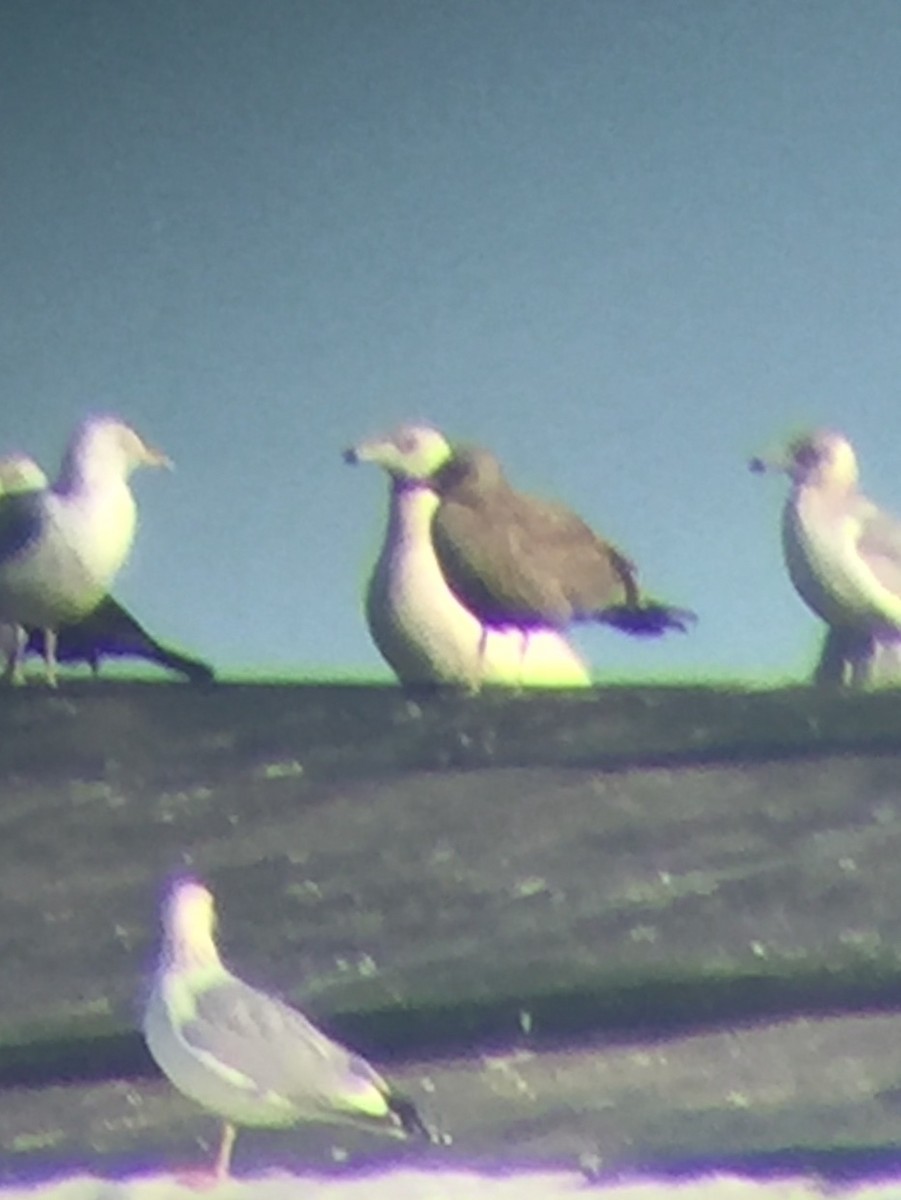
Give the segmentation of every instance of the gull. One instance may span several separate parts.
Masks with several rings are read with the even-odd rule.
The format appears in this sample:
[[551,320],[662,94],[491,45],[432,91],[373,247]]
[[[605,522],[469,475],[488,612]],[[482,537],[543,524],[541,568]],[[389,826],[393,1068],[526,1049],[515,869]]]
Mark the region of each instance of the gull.
[[[209,683],[215,676],[206,663],[168,647],[158,641],[112,596],[106,596],[88,616],[74,624],[61,626],[57,632],[56,658],[60,662],[87,662],[96,676],[103,656],[141,658],[182,674],[191,683]],[[39,490],[48,486],[47,475],[35,460],[20,452],[0,457],[0,495]],[[0,630],[0,652],[6,657],[9,676],[22,636],[16,625],[1,625]],[[45,631],[41,629],[26,630],[25,653],[45,654]]]
[[453,591],[438,559],[432,527],[441,502],[432,484],[436,473],[453,457],[452,445],[437,429],[408,425],[388,435],[365,440],[345,451],[345,462],[378,464],[387,472],[390,482],[389,512],[383,543],[366,591],[366,617],[371,636],[384,658],[404,684],[440,683],[461,685],[475,692],[484,685],[515,687],[587,687],[591,682],[586,665],[559,630],[537,630],[524,654],[517,629],[490,629]]
[[641,596],[635,564],[565,505],[516,490],[510,485],[496,456],[481,447],[458,447],[431,479],[440,501],[433,523],[433,539],[441,568],[458,598],[488,626],[516,626],[525,631],[543,627],[562,629],[575,622],[596,621],[634,635],[657,636],[669,630],[686,631],[696,619],[695,614]]
[[17,626],[20,633],[10,672],[14,683],[21,680],[25,643],[23,629],[44,630],[46,675],[49,685],[56,686],[56,644],[59,627],[82,620],[103,600],[130,550],[136,528],[136,505],[128,484],[130,473],[139,466],[172,466],[164,454],[146,445],[134,430],[114,416],[94,416],[84,421],[75,431],[66,450],[56,483],[0,496],[0,622]]
[[789,576],[802,600],[828,627],[814,682],[845,683],[860,687],[899,681],[898,667],[901,662],[901,521],[877,506],[858,489],[859,471],[854,448],[843,434],[830,430],[818,430],[795,437],[782,454],[751,459],[752,471],[778,470],[787,473],[792,484],[781,517],[783,550]]
[[437,1141],[410,1101],[394,1092],[386,1081],[362,1058],[327,1037],[296,1009],[240,980],[222,964],[214,939],[216,913],[211,891],[197,880],[185,879],[174,883],[164,904],[162,951],[144,1019],[144,1033],[150,1052],[165,1075],[181,1093],[222,1118],[223,1134],[213,1170],[216,1180],[228,1177],[237,1126],[287,1128],[306,1122],[338,1122],[380,1130],[402,1137],[416,1133]]
[[[47,487],[49,482],[45,472],[34,459],[22,453],[11,453],[0,457],[0,498],[20,493],[38,491]],[[4,674],[8,680],[12,677],[17,655],[22,654],[21,647],[28,637],[27,631],[14,623],[2,622],[0,626],[0,651],[6,663]]]

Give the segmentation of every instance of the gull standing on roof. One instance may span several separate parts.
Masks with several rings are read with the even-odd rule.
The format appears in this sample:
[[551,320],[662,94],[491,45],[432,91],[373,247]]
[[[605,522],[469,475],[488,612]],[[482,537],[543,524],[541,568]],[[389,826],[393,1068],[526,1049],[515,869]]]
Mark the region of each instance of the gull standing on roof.
[[[27,455],[19,453],[11,453],[0,458],[0,498],[20,493],[37,491],[47,487],[49,482],[45,473],[36,461]],[[2,622],[0,626],[0,651],[5,661],[4,677],[11,681],[16,665],[17,655],[22,653],[20,648],[29,635],[26,631],[15,623]]]
[[[21,629],[44,629],[47,683],[56,686],[56,630],[85,618],[103,599],[130,550],[136,527],[136,506],[128,482],[131,471],[140,466],[171,466],[169,460],[160,452],[146,445],[134,430],[116,417],[103,416],[86,419],[75,431],[65,453],[58,478],[52,487],[0,496],[0,622],[14,624]],[[25,641],[20,637],[11,672],[14,681],[21,680]]]
[[[113,596],[108,595],[87,616],[74,624],[62,625],[57,631],[56,657],[59,662],[87,662],[96,676],[103,657],[137,657],[180,673],[191,683],[210,683],[214,678],[214,671],[204,662],[158,642]],[[39,490],[48,486],[46,474],[34,460],[24,454],[11,454],[0,458],[0,495]],[[11,676],[22,636],[15,625],[0,625],[0,652],[6,659],[6,677]],[[42,629],[26,630],[26,653],[45,655],[46,634]]]
[[562,629],[575,622],[597,621],[634,635],[656,636],[672,629],[684,631],[696,620],[694,613],[642,597],[634,563],[593,531],[578,515],[561,503],[545,500],[516,490],[508,483],[497,457],[480,447],[458,447],[431,479],[440,502],[433,524],[433,538],[440,566],[458,598],[488,626],[515,626],[525,631],[543,627]]
[[591,683],[587,667],[563,635],[551,629],[537,631],[524,650],[518,629],[489,629],[453,592],[438,560],[433,539],[433,520],[441,502],[432,485],[433,477],[453,455],[452,446],[440,432],[429,427],[405,426],[386,436],[364,441],[344,452],[349,463],[371,462],[384,468],[390,478],[390,504],[385,538],[366,593],[366,617],[375,645],[404,684],[441,683],[461,685],[475,691],[485,684],[512,687],[587,687]]
[[782,527],[783,550],[789,575],[802,600],[829,626],[815,677],[815,682],[848,683],[859,688],[901,681],[901,522],[868,499],[858,488],[859,471],[854,450],[847,438],[835,431],[819,430],[795,438],[781,455],[751,459],[752,471],[781,470],[790,476],[791,488],[783,510]]
[[213,1173],[218,1179],[228,1176],[237,1126],[287,1128],[306,1122],[344,1122],[401,1136],[415,1133],[434,1139],[411,1102],[393,1092],[388,1083],[363,1059],[327,1037],[296,1009],[240,980],[223,965],[214,940],[215,911],[212,893],[198,881],[184,879],[173,886],[164,906],[162,952],[144,1020],[144,1035],[157,1065],[181,1093],[223,1118],[223,1134]]

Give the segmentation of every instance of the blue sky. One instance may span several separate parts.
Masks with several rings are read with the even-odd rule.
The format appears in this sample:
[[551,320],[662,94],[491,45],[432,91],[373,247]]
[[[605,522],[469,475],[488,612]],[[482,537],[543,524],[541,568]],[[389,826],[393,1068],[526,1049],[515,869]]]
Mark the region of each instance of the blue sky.
[[771,681],[804,675],[815,651],[819,626],[793,593],[782,566],[778,527],[784,484],[749,475],[746,457],[806,424],[841,427],[857,446],[868,492],[901,512],[901,70],[901,7],[895,1],[673,0],[135,0],[14,0],[3,7],[0,43],[1,448],[30,450],[52,471],[72,425],[88,410],[118,411],[177,461],[176,474],[137,477],[142,523],[135,552],[114,591],[156,634],[195,649],[227,672],[388,675],[365,631],[360,597],[384,524],[386,481],[375,469],[345,467],[339,453],[350,442],[413,418],[494,449],[517,486],[563,499],[637,560],[649,591],[700,613],[694,633],[645,644],[596,628],[577,635],[599,677]]

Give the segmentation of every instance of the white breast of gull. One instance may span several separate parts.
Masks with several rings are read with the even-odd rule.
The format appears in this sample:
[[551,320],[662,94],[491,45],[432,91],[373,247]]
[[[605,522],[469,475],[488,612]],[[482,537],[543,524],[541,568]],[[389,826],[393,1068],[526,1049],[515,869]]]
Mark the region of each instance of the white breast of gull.
[[855,451],[846,436],[832,430],[819,430],[796,437],[781,454],[751,460],[753,470],[781,470],[790,477],[791,486],[782,515],[782,537],[785,562],[791,580],[806,605],[831,628],[814,678],[818,682],[848,682],[862,686],[899,682],[898,642],[901,637],[901,521],[869,500],[858,488],[859,472]]

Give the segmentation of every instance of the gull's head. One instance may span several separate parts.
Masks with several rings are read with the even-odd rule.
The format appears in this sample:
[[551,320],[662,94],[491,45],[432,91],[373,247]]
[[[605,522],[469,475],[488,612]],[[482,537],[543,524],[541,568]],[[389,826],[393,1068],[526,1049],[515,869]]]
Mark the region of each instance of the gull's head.
[[200,964],[219,961],[214,939],[216,923],[216,913],[213,895],[207,887],[193,878],[180,878],[172,884],[164,901],[162,914],[165,950],[166,957],[181,964]]
[[405,485],[427,482],[450,458],[453,452],[450,443],[440,432],[430,427],[407,425],[399,428],[389,435],[365,440],[347,449],[343,455],[345,462],[353,464],[364,462],[373,463],[382,467],[397,484]]
[[36,461],[27,455],[17,453],[0,457],[0,495],[8,495],[45,489],[48,485],[48,480],[46,474]]
[[61,476],[68,481],[74,478],[92,483],[127,478],[140,466],[172,468],[171,460],[161,451],[145,442],[133,428],[115,416],[100,415],[87,418],[75,431],[67,449]]
[[796,486],[809,486],[848,491],[857,484],[859,476],[857,461],[853,447],[845,436],[835,431],[818,430],[800,435],[793,439],[780,454],[754,458],[748,463],[752,472],[781,471],[788,475]]

